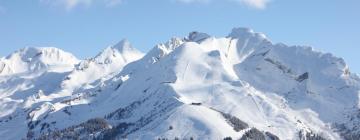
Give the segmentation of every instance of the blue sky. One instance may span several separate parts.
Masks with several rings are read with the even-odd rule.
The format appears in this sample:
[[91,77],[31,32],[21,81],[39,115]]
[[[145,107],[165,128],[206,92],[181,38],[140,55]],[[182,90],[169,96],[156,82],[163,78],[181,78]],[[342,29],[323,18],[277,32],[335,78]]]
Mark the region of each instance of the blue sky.
[[360,73],[360,48],[357,42],[360,40],[360,0],[354,0],[0,0],[0,56],[5,56],[13,51],[27,46],[34,47],[54,46],[71,52],[80,58],[92,57],[104,48],[126,38],[137,48],[145,52],[158,43],[166,41],[174,36],[182,37],[195,30],[209,33],[215,36],[226,36],[233,27],[249,27],[258,32],[264,32],[274,43],[281,42],[290,45],[308,45],[325,52],[330,52],[345,59],[354,73]]

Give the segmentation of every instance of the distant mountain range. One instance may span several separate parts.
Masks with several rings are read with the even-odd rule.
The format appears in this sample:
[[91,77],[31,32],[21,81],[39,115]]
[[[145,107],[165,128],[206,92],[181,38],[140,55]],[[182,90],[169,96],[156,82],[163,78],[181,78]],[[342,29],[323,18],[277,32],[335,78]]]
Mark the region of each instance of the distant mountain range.
[[172,38],[168,42],[159,44],[145,54],[137,50],[126,40],[105,49],[93,58],[80,60],[71,54],[56,48],[26,48],[16,51],[8,56],[0,59],[0,140],[37,139],[41,140],[66,139],[79,139],[83,140],[94,139],[174,139],[201,140],[206,139],[217,140],[221,139],[260,140],[360,140],[360,77],[350,71],[344,60],[331,54],[314,51],[311,47],[293,46],[272,43],[265,35],[246,28],[234,28],[227,37],[217,38],[204,33],[192,32],[185,38]]

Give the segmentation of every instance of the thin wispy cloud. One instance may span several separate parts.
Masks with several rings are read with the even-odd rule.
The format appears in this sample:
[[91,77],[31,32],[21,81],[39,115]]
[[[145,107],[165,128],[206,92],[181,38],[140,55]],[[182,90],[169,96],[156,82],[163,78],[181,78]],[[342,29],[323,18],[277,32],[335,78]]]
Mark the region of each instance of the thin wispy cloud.
[[[231,1],[246,5],[247,6],[258,9],[265,9],[268,4],[269,4],[270,0],[228,0]],[[177,0],[178,2],[189,3],[193,3],[206,2],[215,1],[213,0]]]
[[271,0],[235,0],[237,1],[245,4],[251,7],[253,7],[259,9],[265,9],[268,4],[270,1]]
[[44,4],[51,6],[57,6],[62,7],[67,10],[69,11],[77,7],[82,6],[90,6],[92,4],[93,0],[40,0],[41,3]]
[[187,3],[206,3],[211,1],[209,0],[177,0],[178,2]]
[[99,4],[103,5],[107,7],[112,7],[117,5],[121,3],[123,1],[121,0],[40,0],[41,3],[52,6],[58,6],[62,7],[67,10],[69,11],[75,8],[80,7],[88,7],[96,3]]
[[[118,5],[122,3],[124,1],[122,0],[40,0],[41,3],[52,6],[58,6],[62,7],[68,11],[78,7],[90,7],[91,5],[98,4],[102,5],[106,7],[113,7]],[[253,8],[260,9],[265,9],[271,0],[227,0],[230,1],[242,4]],[[208,3],[216,0],[176,0],[174,1],[191,4],[192,3]],[[1,11],[1,6],[0,9]]]

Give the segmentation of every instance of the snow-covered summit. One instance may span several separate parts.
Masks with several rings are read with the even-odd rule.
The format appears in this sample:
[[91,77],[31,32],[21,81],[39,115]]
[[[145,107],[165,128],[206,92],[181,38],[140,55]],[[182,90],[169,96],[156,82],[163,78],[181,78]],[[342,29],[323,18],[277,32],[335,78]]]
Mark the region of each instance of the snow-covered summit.
[[186,40],[196,42],[201,42],[201,41],[206,39],[210,37],[211,37],[211,36],[205,33],[197,32],[198,31],[194,31],[190,33],[189,33],[188,37],[185,38]]
[[251,29],[249,28],[245,28],[239,27],[241,28],[233,28],[229,35],[226,37],[231,38],[249,38],[251,36],[257,37],[258,38],[267,39],[266,35],[262,33],[255,32]]
[[111,47],[115,49],[116,49],[121,53],[132,52],[141,53],[139,50],[135,49],[127,39],[124,39],[122,40],[113,46]]
[[51,47],[37,48],[31,47],[27,47],[14,52],[5,58],[1,58],[0,63],[0,75],[7,75],[23,73],[28,73],[35,72],[39,70],[40,70],[63,67],[71,67],[75,64],[79,62],[79,61],[76,57],[69,53],[64,51],[57,48]]
[[112,63],[112,61],[119,61],[115,63],[122,63],[123,65],[132,61],[134,61],[134,59],[138,59],[138,58],[143,56],[143,53],[136,49],[132,47],[132,46],[128,40],[124,39],[118,43],[117,44],[106,48],[94,58],[93,58],[95,62],[107,64],[108,63]]
[[92,82],[99,79],[113,74],[121,71],[124,66],[143,57],[144,54],[138,50],[132,47],[129,41],[125,39],[115,45],[105,48],[104,50],[94,57],[86,60],[82,60],[79,64],[77,64],[75,69],[71,72],[63,82],[62,86],[76,87],[86,83]]

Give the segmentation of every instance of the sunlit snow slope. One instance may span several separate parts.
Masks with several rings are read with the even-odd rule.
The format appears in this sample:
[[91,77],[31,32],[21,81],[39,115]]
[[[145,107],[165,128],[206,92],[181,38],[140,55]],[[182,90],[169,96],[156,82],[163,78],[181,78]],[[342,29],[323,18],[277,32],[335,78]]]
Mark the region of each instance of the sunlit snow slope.
[[333,55],[315,51],[311,47],[295,46],[288,46],[284,44],[274,44],[263,34],[244,28],[234,28],[227,37],[216,38],[204,33],[192,32],[186,38],[172,38],[168,42],[157,45],[145,55],[133,48],[126,39],[115,45],[107,48],[93,58],[79,61],[70,54],[54,48],[25,48],[0,60],[0,137],[5,140],[20,139],[159,139],[215,139],[268,140],[332,140],[343,139],[356,140],[360,138],[360,115],[359,104],[360,78],[355,74],[351,73],[344,60]]

